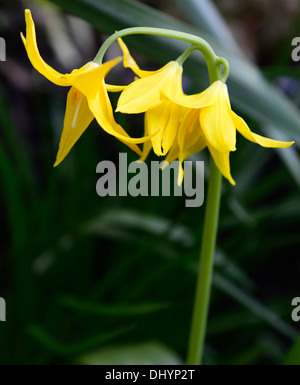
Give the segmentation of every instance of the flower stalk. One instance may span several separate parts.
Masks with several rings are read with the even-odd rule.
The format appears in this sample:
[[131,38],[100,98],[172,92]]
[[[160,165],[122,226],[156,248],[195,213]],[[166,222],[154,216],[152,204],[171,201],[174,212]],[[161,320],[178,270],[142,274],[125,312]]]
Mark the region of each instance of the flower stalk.
[[[116,40],[125,36],[136,34],[154,35],[177,39],[191,43],[192,45],[188,50],[187,55],[184,59],[194,50],[199,50],[203,55],[206,61],[208,69],[210,79],[220,79],[220,69],[218,63],[220,58],[216,55],[211,46],[203,39],[197,36],[190,34],[178,31],[160,28],[144,27],[134,27],[128,28],[116,32],[107,39],[102,45],[94,59],[94,62],[101,64],[105,53],[110,45]],[[225,62],[225,58],[222,64],[226,65]]]
[[[222,175],[215,163],[212,155],[210,158],[210,173],[208,190],[203,229],[199,264],[198,269],[192,320],[188,348],[187,365],[198,365],[202,363],[205,340],[212,282],[215,249],[219,218],[219,212],[221,195]],[[217,61],[217,71],[209,71],[209,76],[211,84],[217,80],[227,78],[229,71],[229,67],[228,62],[224,59],[219,58]],[[224,68],[224,74],[222,74],[221,65],[223,64]]]
[[206,330],[208,313],[212,279],[215,248],[219,214],[222,176],[219,170],[216,166],[211,156],[210,165],[210,174],[206,208],[205,212],[204,225],[200,255],[200,261],[198,271],[195,297],[188,351],[187,364],[192,365],[199,365],[202,361]]

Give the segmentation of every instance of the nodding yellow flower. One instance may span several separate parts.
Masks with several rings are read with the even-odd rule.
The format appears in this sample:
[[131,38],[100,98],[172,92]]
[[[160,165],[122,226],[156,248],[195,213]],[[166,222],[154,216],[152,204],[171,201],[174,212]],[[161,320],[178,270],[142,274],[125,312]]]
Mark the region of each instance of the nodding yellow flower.
[[175,97],[183,94],[181,82],[182,72],[182,66],[173,60],[157,71],[145,71],[140,69],[130,54],[126,46],[121,39],[117,39],[123,52],[123,65],[133,70],[139,78],[126,87],[120,96],[116,110],[125,113],[140,113],[145,112],[145,135],[152,136],[151,141],[144,144],[143,151],[143,156],[139,159],[144,161],[152,147],[157,156],[166,155],[173,144],[177,133],[176,127],[178,127],[178,123],[183,109],[181,106],[166,99],[162,102],[161,97],[162,92],[166,95]]
[[193,153],[197,152],[191,144],[193,142],[190,137],[196,138],[198,136],[196,143],[196,149],[207,146],[217,166],[225,177],[234,185],[235,183],[231,176],[230,172],[229,153],[236,150],[236,130],[247,139],[264,147],[281,148],[286,148],[295,142],[284,142],[267,138],[252,132],[244,120],[232,111],[229,98],[226,84],[221,81],[215,81],[206,90],[201,93],[192,95],[167,96],[172,101],[188,109],[184,118],[181,123],[177,138],[177,148],[175,147],[170,151],[169,158],[173,160],[177,158],[181,161]]
[[94,118],[95,118],[104,131],[114,136],[127,145],[133,150],[141,156],[142,152],[136,144],[144,142],[150,138],[131,138],[121,126],[115,122],[111,105],[107,91],[119,91],[124,87],[112,86],[105,84],[104,79],[108,72],[117,64],[121,61],[120,57],[100,65],[94,62],[89,62],[82,67],[74,70],[68,74],[61,74],[49,66],[41,57],[37,45],[36,39],[35,26],[29,9],[25,10],[26,30],[26,39],[21,32],[22,39],[30,61],[35,69],[56,85],[62,86],[71,87],[67,97],[66,109],[63,129],[60,141],[57,157],[54,166],[56,166],[63,160]]
[[182,183],[184,172],[181,163],[191,155],[200,151],[207,147],[216,165],[224,176],[231,184],[236,185],[231,175],[229,158],[230,152],[236,150],[236,129],[249,140],[257,143],[265,147],[289,147],[294,142],[282,142],[262,137],[252,132],[242,118],[232,111],[226,84],[221,81],[217,81],[210,85],[204,92],[194,95],[184,95],[182,88],[182,66],[174,61],[170,62],[162,68],[156,71],[145,71],[140,69],[130,54],[126,46],[121,39],[118,39],[123,55],[123,65],[133,70],[139,78],[124,89],[119,98],[117,110],[126,113],[138,113],[145,112],[145,136],[153,135],[150,141],[143,143],[143,154],[140,160],[145,160],[151,149],[159,156],[167,154],[165,166],[178,158],[180,164],[178,176],[178,185]]

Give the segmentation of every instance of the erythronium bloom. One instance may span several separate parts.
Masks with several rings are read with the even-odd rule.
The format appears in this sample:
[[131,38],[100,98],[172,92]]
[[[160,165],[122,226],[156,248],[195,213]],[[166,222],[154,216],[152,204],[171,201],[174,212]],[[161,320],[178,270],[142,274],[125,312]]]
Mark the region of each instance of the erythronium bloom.
[[[245,138],[264,147],[281,148],[286,148],[295,142],[283,142],[267,138],[252,132],[244,120],[232,111],[229,99],[227,87],[225,83],[219,80],[213,83],[203,92],[199,94],[191,95],[168,96],[172,101],[188,109],[186,116],[182,121],[179,129],[178,138],[178,148],[174,147],[170,152],[169,159],[178,158],[181,163],[183,159],[195,152],[188,137],[192,135],[195,139],[198,131],[199,138],[196,141],[196,146],[207,146],[217,166],[225,177],[229,180],[231,184],[235,184],[230,174],[229,153],[236,150],[236,130],[240,132]],[[190,119],[194,122],[191,124]]]
[[[181,83],[182,67],[177,62],[171,62],[161,69],[157,71],[144,71],[140,69],[130,54],[126,46],[120,38],[119,43],[123,53],[123,66],[130,68],[142,79],[137,80],[129,85],[121,94],[118,105],[118,110],[129,113],[145,111],[145,135],[153,134],[159,129],[159,133],[153,136],[151,141],[145,142],[143,148],[143,155],[139,160],[145,160],[152,147],[155,153],[159,156],[164,155],[169,152],[166,158],[166,162],[163,167],[177,159],[179,160],[178,186],[182,183],[184,173],[182,166],[182,162],[190,156],[208,147],[218,167],[226,178],[233,184],[235,184],[230,174],[229,151],[224,152],[220,152],[210,145],[201,129],[199,121],[199,111],[180,106],[179,104],[172,101],[184,96]],[[214,86],[207,92],[203,102],[209,104],[213,102],[214,96]],[[147,96],[153,95],[152,103],[149,107]],[[173,73],[167,68],[172,63],[172,67]],[[145,92],[144,85],[148,86]]]
[[179,127],[178,123],[183,109],[181,106],[166,99],[162,102],[161,97],[161,92],[168,96],[176,97],[183,94],[181,82],[182,72],[182,66],[175,61],[170,62],[160,69],[156,71],[145,71],[140,69],[130,54],[126,46],[120,38],[119,43],[123,52],[123,65],[133,70],[139,78],[125,88],[121,94],[118,102],[117,111],[125,113],[140,113],[145,112],[145,135],[152,136],[151,142],[145,142],[141,159],[144,160],[147,156],[152,146],[154,151],[158,156],[165,155],[171,147],[175,139],[177,131],[174,127]]
[[114,136],[127,145],[141,156],[141,151],[136,144],[144,142],[150,138],[132,138],[126,133],[122,127],[115,122],[112,109],[107,91],[118,91],[121,87],[105,85],[104,79],[107,74],[122,58],[117,58],[100,65],[94,62],[89,62],[79,69],[75,69],[69,74],[62,74],[58,72],[45,63],[41,57],[37,46],[35,28],[30,10],[25,10],[26,30],[26,38],[21,34],[22,39],[30,61],[35,68],[50,81],[59,86],[69,86],[71,88],[68,94],[66,108],[63,131],[62,133],[57,156],[55,166],[59,164],[66,156],[73,146],[95,117],[99,125],[108,133]]

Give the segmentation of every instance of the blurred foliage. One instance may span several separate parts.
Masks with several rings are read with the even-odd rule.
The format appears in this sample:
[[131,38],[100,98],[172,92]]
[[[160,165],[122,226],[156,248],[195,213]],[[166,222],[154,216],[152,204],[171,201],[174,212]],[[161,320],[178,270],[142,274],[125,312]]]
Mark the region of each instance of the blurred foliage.
[[[103,159],[118,161],[118,152],[127,150],[122,144],[107,135],[93,123],[61,166],[52,169],[63,120],[66,91],[51,85],[31,68],[18,34],[25,29],[23,9],[30,6],[37,24],[39,48],[46,61],[61,71],[67,71],[93,58],[104,36],[120,28],[142,24],[191,31],[208,38],[217,53],[228,58],[232,69],[229,86],[235,110],[241,110],[253,130],[272,130],[273,137],[281,135],[300,142],[299,115],[300,92],[298,68],[284,54],[286,46],[290,46],[289,34],[280,42],[283,54],[279,57],[274,54],[263,69],[269,80],[262,75],[262,71],[245,59],[217,9],[210,1],[176,1],[176,9],[165,2],[148,2],[149,6],[134,0],[72,0],[54,0],[60,9],[44,2],[24,1],[2,6],[0,20],[14,20],[14,23],[2,23],[1,35],[7,40],[7,63],[1,63],[0,112],[1,237],[0,252],[0,295],[7,300],[7,322],[0,322],[0,363],[44,364],[95,363],[181,363],[185,359],[192,307],[204,208],[187,209],[182,197],[98,197],[95,188],[97,180],[96,164]],[[205,362],[211,364],[264,364],[299,363],[299,329],[291,319],[291,299],[299,295],[299,157],[296,146],[289,150],[277,151],[261,148],[238,137],[238,151],[231,156],[233,175],[238,185],[233,188],[224,180],[211,308],[209,318]],[[138,36],[125,39],[141,63],[152,68],[173,59],[182,51],[182,45],[162,39]],[[194,55],[185,69],[186,82],[190,92],[198,90],[208,82],[201,56]],[[133,136],[142,134],[142,118],[117,115],[125,129]],[[130,73],[120,70],[113,80],[122,84],[130,80]],[[96,27],[98,32],[82,21],[62,13],[60,8],[87,21]],[[194,158],[207,161],[207,155],[204,151]],[[128,150],[129,162],[136,156]],[[203,20],[201,32],[196,21]]]

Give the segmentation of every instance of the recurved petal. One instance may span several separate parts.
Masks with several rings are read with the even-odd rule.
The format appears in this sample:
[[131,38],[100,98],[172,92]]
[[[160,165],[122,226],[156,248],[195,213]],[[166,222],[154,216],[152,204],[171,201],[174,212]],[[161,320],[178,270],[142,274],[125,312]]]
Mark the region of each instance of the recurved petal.
[[203,108],[200,112],[200,124],[203,131],[205,137],[210,145],[214,147],[217,150],[222,152],[235,151],[236,137],[236,132],[235,127],[232,120],[231,110],[228,105],[227,100],[228,95],[226,85],[224,85],[226,88],[222,87],[218,93],[217,97],[215,101],[212,105]]
[[164,92],[168,96],[171,94],[174,78],[177,77],[178,70],[182,72],[182,67],[178,65],[175,61],[171,61],[163,69],[156,74],[139,79],[130,84],[121,94],[118,103],[117,111],[125,113],[141,113],[146,111],[150,108],[154,107],[161,103],[160,98],[160,91]]
[[67,156],[71,149],[79,138],[90,124],[94,117],[89,108],[86,97],[73,87],[71,87],[67,97],[66,109],[64,121],[64,125],[59,145],[59,148],[56,160],[54,166],[56,166]]
[[229,158],[230,152],[221,152],[217,150],[208,144],[208,148],[213,158],[216,165],[219,169],[225,178],[227,178],[232,185],[235,185],[235,182],[232,177],[230,171],[230,163]]
[[291,146],[294,142],[295,141],[286,142],[270,139],[254,133],[252,132],[244,120],[231,110],[231,114],[233,122],[236,128],[240,133],[242,135],[247,139],[250,141],[254,142],[264,147],[275,148],[285,148]]
[[36,37],[35,26],[29,9],[25,9],[26,33],[26,39],[21,32],[21,37],[25,47],[28,57],[32,64],[35,69],[43,75],[49,80],[55,84],[61,86],[69,86],[70,84],[63,74],[60,73],[55,70],[46,63],[44,61],[40,55],[37,44]]
[[129,68],[137,75],[141,78],[146,77],[152,75],[161,71],[163,69],[160,69],[156,71],[149,71],[141,70],[131,55],[127,47],[121,38],[119,38],[118,41],[119,44],[123,54],[123,65],[125,68]]

